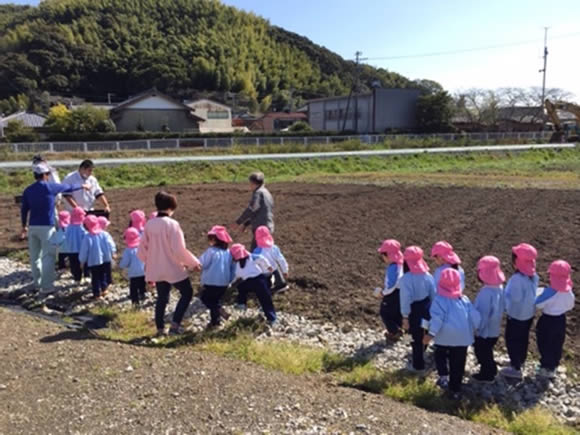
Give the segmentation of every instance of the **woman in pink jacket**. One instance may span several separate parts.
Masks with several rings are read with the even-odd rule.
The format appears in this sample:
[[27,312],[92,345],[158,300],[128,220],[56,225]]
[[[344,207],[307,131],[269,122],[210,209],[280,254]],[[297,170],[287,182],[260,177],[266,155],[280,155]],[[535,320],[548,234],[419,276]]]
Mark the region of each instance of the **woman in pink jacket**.
[[146,223],[137,254],[140,260],[144,263],[146,282],[156,282],[157,296],[155,319],[158,332],[158,336],[164,335],[164,316],[166,307],[169,301],[169,295],[172,286],[179,290],[181,296],[176,307],[169,333],[173,335],[182,333],[180,324],[193,295],[193,289],[189,278],[188,269],[200,270],[200,262],[186,247],[183,233],[178,222],[171,218],[178,204],[175,197],[165,192],[158,192],[155,197],[155,204],[157,208],[157,216]]

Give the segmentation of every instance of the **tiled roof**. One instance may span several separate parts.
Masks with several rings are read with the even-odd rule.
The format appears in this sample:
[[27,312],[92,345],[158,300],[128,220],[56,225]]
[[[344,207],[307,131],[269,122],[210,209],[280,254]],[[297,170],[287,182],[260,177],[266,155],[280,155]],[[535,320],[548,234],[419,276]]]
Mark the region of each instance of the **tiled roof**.
[[10,115],[1,119],[0,121],[5,128],[10,121],[18,121],[22,122],[25,126],[34,128],[38,127],[42,127],[46,121],[46,117],[35,113],[30,113],[22,111]]

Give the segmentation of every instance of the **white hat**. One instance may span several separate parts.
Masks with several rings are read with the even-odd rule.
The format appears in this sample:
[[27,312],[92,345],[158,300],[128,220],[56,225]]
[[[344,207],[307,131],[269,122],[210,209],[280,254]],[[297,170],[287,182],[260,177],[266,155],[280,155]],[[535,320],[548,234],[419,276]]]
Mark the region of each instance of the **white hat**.
[[36,174],[43,174],[50,173],[51,171],[49,167],[46,163],[40,163],[33,166],[33,172]]

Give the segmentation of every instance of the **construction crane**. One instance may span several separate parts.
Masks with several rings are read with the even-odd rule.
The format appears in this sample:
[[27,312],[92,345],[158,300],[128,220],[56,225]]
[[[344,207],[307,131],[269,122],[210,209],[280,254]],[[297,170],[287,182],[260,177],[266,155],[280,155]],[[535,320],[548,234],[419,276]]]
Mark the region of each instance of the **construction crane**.
[[576,105],[576,104],[563,101],[555,101],[553,102],[546,98],[545,102],[545,106],[548,116],[554,127],[554,132],[550,140],[551,143],[559,143],[564,141],[565,138],[569,142],[578,142],[580,138],[577,134],[571,135],[567,135],[567,131],[563,128],[563,124],[558,115],[558,110],[566,111],[573,114],[576,119],[576,123],[575,130],[577,131],[580,126],[580,106]]

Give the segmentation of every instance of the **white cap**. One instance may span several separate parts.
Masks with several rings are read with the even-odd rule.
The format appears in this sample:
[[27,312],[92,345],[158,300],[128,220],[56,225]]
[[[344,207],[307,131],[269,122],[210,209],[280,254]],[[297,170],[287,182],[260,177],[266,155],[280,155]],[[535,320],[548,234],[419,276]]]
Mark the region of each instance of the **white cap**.
[[51,172],[49,166],[45,163],[40,163],[33,166],[33,172],[36,174],[44,174],[49,173]]

